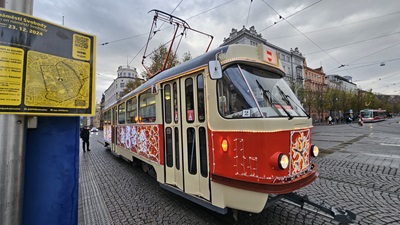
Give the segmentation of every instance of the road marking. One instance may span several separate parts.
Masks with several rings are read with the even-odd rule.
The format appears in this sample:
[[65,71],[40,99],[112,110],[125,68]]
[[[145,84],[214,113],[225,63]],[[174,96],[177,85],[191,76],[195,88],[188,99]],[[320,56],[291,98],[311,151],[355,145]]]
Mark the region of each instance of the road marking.
[[400,156],[398,155],[391,155],[377,154],[367,153],[363,153],[364,155],[375,156],[389,158],[393,158],[400,159]]
[[389,146],[393,146],[400,147],[400,144],[392,144],[380,143],[380,145]]

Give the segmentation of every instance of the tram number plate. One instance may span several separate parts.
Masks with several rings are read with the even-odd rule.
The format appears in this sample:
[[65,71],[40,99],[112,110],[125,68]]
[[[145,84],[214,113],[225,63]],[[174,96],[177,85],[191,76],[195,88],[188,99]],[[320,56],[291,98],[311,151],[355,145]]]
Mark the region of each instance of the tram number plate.
[[251,115],[251,114],[250,110],[243,110],[242,115],[242,117],[250,117]]

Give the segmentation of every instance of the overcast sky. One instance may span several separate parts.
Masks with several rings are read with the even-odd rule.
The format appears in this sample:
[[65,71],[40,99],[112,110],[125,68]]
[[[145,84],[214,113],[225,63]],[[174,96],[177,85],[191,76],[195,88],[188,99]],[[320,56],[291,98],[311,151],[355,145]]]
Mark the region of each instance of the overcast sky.
[[[111,0],[34,0],[33,16],[79,31],[95,35],[97,39],[96,86],[96,101],[99,102],[101,95],[110,85],[115,78],[118,66],[129,65],[136,68],[140,74],[144,69],[141,63],[145,46],[154,15],[150,10],[155,9],[169,13],[186,21],[192,28],[215,36],[210,49],[218,47],[234,28],[239,30],[244,26],[248,28],[254,25],[256,30],[269,42],[287,50],[297,47],[305,57],[309,67],[314,68],[322,66],[326,74],[337,74],[341,76],[351,76],[359,88],[383,94],[400,94],[400,1],[396,0],[379,1],[375,0],[253,0]],[[209,38],[189,31],[183,39],[178,52],[178,58],[182,57],[183,52],[190,51],[193,58],[205,52]],[[172,37],[173,29],[167,24],[156,24],[161,30],[152,40],[151,50],[160,44],[168,42]]]

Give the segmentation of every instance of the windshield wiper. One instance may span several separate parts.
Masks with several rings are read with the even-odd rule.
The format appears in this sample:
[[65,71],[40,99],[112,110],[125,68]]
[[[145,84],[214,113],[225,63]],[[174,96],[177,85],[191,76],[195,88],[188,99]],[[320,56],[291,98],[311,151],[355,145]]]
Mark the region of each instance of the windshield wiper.
[[267,99],[267,100],[272,106],[272,102],[271,98],[270,98],[264,93],[269,93],[269,91],[266,91],[259,82],[257,79],[256,82],[261,90],[262,90],[263,94],[263,97]]
[[307,116],[309,120],[310,118],[310,117],[307,112],[302,108],[304,107],[302,107],[295,102],[290,96],[285,94],[279,87],[278,85],[277,87],[278,89],[281,94],[288,105],[292,106],[293,109],[293,107],[291,103],[291,102],[295,104],[296,104],[297,108],[298,106]]
[[310,115],[308,114],[304,108],[297,103],[288,95],[286,95],[286,98],[292,100],[290,101],[294,103],[307,115],[308,119],[310,119]]
[[[265,90],[259,82],[257,79],[256,82],[261,90],[263,91],[263,96],[265,99],[266,97],[269,103],[270,103],[272,108],[273,108],[273,105],[276,104],[280,106],[287,115],[289,118],[289,120],[293,119],[293,116],[291,115],[290,114],[279,102],[274,99],[275,101],[275,103],[272,102],[272,101],[274,97],[269,90]],[[268,98],[269,97],[265,94],[268,93],[270,97]]]

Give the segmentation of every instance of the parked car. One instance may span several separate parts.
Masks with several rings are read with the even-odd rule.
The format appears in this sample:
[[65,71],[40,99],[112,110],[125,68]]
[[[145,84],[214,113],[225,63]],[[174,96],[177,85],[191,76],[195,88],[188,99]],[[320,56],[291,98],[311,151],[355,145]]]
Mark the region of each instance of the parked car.
[[98,129],[94,127],[91,129],[91,132],[98,132]]

